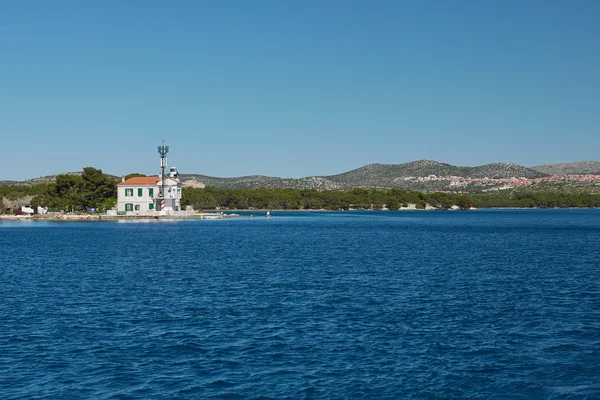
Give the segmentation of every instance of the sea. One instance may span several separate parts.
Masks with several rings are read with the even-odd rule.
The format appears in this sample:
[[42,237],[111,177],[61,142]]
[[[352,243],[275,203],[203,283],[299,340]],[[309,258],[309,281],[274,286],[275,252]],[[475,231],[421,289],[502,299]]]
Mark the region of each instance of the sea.
[[111,222],[67,222],[0,221],[0,399],[13,399],[595,399],[600,398],[600,210],[535,210],[275,212],[267,219],[262,211],[222,220]]

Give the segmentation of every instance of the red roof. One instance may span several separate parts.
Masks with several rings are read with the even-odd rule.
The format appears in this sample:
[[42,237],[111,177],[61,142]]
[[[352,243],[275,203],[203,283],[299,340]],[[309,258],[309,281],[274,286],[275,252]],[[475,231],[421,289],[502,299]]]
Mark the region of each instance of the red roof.
[[120,183],[120,185],[153,185],[159,182],[160,182],[160,178],[156,177],[135,177],[128,179],[123,182]]
[[[134,177],[118,184],[121,185],[153,185],[161,181],[161,179],[157,177]],[[171,180],[179,184],[181,184],[181,183],[178,179],[172,178],[166,178],[165,181],[167,180]]]

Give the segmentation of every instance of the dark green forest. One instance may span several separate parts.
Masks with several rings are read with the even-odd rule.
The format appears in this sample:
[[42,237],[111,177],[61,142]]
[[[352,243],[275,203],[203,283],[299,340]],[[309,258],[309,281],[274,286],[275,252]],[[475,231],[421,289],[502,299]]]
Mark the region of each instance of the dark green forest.
[[450,194],[441,192],[427,193],[398,189],[369,189],[359,188],[346,191],[326,191],[287,189],[265,189],[249,190],[217,189],[209,187],[202,189],[184,188],[183,192],[182,205],[192,205],[196,210],[222,208],[235,210],[258,209],[304,210],[317,209],[333,210],[364,209],[381,209],[385,207],[394,210],[414,203],[420,210],[428,204],[441,209],[447,209],[455,205],[464,210],[471,207],[482,208],[517,207],[525,208],[584,207],[600,207],[600,195],[581,193],[541,193],[512,190],[508,190],[491,194]]
[[[218,209],[241,210],[266,209],[271,210],[322,210],[375,209],[389,208],[393,210],[411,204],[422,210],[428,204],[441,209],[447,209],[455,205],[465,210],[471,207],[482,208],[515,207],[527,208],[582,207],[600,207],[600,195],[583,192],[568,192],[538,191],[523,189],[506,190],[483,194],[452,194],[441,192],[426,193],[401,189],[375,189],[357,188],[349,190],[336,190],[324,191],[292,189],[265,189],[245,190],[241,189],[193,188],[183,188],[182,206],[192,205],[196,210],[211,210]],[[115,206],[118,180],[92,167],[85,167],[80,175],[66,174],[56,176],[55,182],[27,185],[21,184],[0,186],[0,196],[10,200],[17,200],[32,196],[30,203],[35,206],[39,205],[67,211],[82,211],[92,208],[102,212]],[[131,173],[128,177],[142,175]],[[9,208],[2,211],[10,212]]]

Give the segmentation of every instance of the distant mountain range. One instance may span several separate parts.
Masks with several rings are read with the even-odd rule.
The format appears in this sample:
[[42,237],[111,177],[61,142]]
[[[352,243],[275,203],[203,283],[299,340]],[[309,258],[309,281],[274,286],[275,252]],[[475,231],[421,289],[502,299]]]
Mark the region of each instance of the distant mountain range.
[[263,187],[272,188],[290,188],[328,190],[355,187],[398,187],[427,190],[442,190],[449,183],[441,181],[413,182],[417,178],[433,176],[440,177],[447,177],[451,176],[467,178],[509,178],[513,177],[536,178],[548,176],[544,173],[511,163],[499,163],[473,167],[461,167],[429,160],[421,160],[402,164],[370,164],[360,168],[337,175],[308,177],[296,179],[261,176],[248,176],[232,178],[220,178],[197,174],[181,174],[180,178],[184,181],[193,181],[220,188],[254,189]]
[[[180,174],[180,178],[186,185],[198,187],[209,186],[225,189],[291,188],[296,189],[311,189],[324,190],[343,189],[355,187],[374,187],[391,188],[395,187],[418,190],[451,190],[457,179],[451,177],[467,180],[525,178],[529,179],[546,177],[552,175],[579,174],[600,174],[600,162],[588,161],[570,163],[541,165],[530,168],[510,163],[496,163],[473,167],[456,166],[431,160],[420,160],[402,164],[370,164],[341,174],[326,176],[315,176],[300,178],[284,178],[255,175],[230,178],[215,177],[199,174]],[[5,184],[32,184],[54,181],[56,174],[22,182],[0,181],[0,185]],[[461,184],[461,191],[482,190],[469,182]],[[497,182],[488,185],[500,187],[503,183]],[[71,171],[69,174],[78,174]]]
[[600,162],[596,161],[582,161],[581,162],[563,163],[555,164],[551,164],[539,165],[532,168],[537,171],[551,175],[562,175],[585,174],[600,174]]
[[[0,185],[7,184],[27,184],[32,185],[37,184],[50,183],[55,182],[57,175],[49,175],[22,181],[19,182],[15,181],[0,181]],[[78,171],[76,172],[67,172],[60,174],[63,175],[81,176],[82,172]],[[116,179],[119,177],[110,175]],[[3,182],[9,182],[7,183],[1,183]]]
[[[551,175],[600,173],[600,162],[587,162],[564,164],[555,164],[529,168],[511,163],[496,163],[473,167],[456,166],[431,160],[420,160],[402,164],[370,164],[357,169],[336,175],[307,177],[295,179],[264,176],[255,175],[231,178],[221,178],[198,174],[181,174],[180,178],[185,182],[201,184],[226,189],[286,188],[328,190],[356,187],[379,187],[390,188],[397,187],[418,190],[452,190],[452,180],[444,178],[457,177],[468,179],[487,178],[496,179],[525,178],[529,179],[546,177]],[[469,191],[482,189],[467,183],[459,189]],[[490,183],[489,187],[502,186],[502,183]],[[426,179],[434,175],[437,179]]]
[[383,182],[391,186],[398,178],[411,177],[424,177],[432,175],[439,176],[455,176],[469,178],[508,178],[515,177],[536,178],[545,176],[546,174],[519,165],[508,163],[500,163],[490,164],[474,167],[465,167],[455,166],[430,160],[421,160],[402,164],[371,164],[342,174],[326,177],[334,181],[358,186],[378,185]]

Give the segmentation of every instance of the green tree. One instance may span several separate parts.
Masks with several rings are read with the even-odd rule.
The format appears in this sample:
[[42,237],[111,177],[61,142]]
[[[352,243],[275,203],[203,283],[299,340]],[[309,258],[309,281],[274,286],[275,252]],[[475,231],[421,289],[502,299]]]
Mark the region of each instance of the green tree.
[[146,177],[146,175],[145,174],[137,173],[131,173],[125,176],[125,180],[127,180],[131,178],[138,177]]
[[81,176],[64,174],[56,176],[56,181],[54,189],[54,195],[49,195],[49,206],[72,210],[81,208],[84,202],[84,200],[82,196],[83,188],[85,184]]
[[84,183],[83,188],[83,200],[82,205],[85,207],[96,207],[100,208],[107,199],[112,198],[116,198],[117,188],[116,180],[102,172],[102,170],[91,167],[85,167],[81,177]]
[[390,210],[398,210],[400,207],[400,203],[399,203],[397,198],[392,196],[388,202],[388,205],[387,205]]

